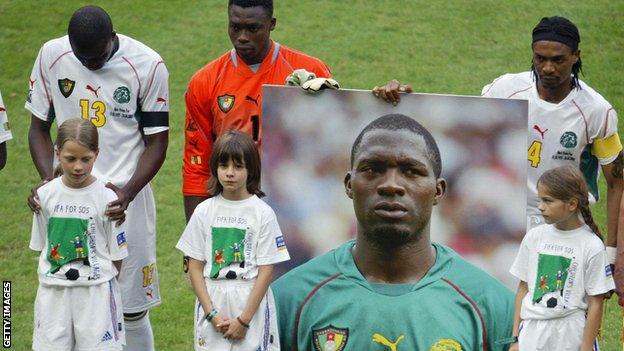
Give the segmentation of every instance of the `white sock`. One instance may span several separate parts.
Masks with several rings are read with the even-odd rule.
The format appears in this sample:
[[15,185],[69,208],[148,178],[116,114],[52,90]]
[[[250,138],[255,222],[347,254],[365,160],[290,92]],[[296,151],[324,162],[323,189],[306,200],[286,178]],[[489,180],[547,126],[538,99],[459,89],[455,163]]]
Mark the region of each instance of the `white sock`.
[[124,322],[126,330],[126,344],[123,349],[125,351],[154,351],[154,341],[152,329],[148,313],[144,317],[137,320],[125,320]]

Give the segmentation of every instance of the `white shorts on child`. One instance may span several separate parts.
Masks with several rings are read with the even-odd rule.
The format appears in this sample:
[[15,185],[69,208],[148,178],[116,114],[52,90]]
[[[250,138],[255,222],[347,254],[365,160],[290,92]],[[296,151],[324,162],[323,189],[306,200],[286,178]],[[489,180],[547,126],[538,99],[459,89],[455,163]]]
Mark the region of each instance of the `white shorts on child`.
[[33,344],[33,350],[78,351],[104,351],[121,350],[125,342],[125,331],[123,323],[123,317],[121,297],[116,279],[101,284],[90,286],[57,286],[40,284],[37,293],[35,302]]
[[[562,350],[579,350],[581,346],[583,332],[586,320],[584,311],[581,310],[577,312],[562,318],[542,320],[530,319],[522,320],[520,327],[519,340],[519,351]],[[598,346],[595,341],[593,350],[598,351]]]
[[[204,318],[205,314],[200,304],[196,300],[195,317],[195,351],[217,350],[222,351],[280,351],[277,325],[277,318],[272,291],[269,287],[250,323],[250,327],[243,339],[231,341],[225,338]],[[247,301],[255,281],[231,280],[217,280],[207,279],[206,285],[212,302],[222,318],[233,319],[241,314]]]

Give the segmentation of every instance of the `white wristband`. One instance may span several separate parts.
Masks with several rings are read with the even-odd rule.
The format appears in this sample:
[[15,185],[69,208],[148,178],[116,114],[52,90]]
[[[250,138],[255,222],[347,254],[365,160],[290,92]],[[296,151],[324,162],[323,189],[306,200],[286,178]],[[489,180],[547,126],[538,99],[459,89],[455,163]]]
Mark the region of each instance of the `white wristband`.
[[609,264],[615,264],[617,255],[617,249],[618,248],[614,247],[607,246],[606,249],[607,259]]

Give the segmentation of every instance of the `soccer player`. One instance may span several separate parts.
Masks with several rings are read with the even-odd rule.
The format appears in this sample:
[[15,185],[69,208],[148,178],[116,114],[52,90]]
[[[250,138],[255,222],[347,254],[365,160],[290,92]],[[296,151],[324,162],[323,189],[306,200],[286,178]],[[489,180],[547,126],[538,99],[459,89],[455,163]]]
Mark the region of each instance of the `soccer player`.
[[321,77],[330,77],[329,68],[320,60],[284,46],[270,39],[270,32],[275,28],[276,20],[273,16],[273,0],[230,0],[228,7],[229,28],[228,33],[234,48],[200,69],[191,79],[186,94],[185,145],[183,159],[183,191],[186,217],[187,221],[197,205],[209,196],[206,183],[210,176],[209,161],[213,142],[218,136],[230,129],[240,130],[250,135],[260,145],[262,137],[262,120],[261,113],[262,103],[261,88],[263,84],[274,84],[283,85],[286,79],[294,70],[302,68]]
[[[532,31],[533,64],[531,71],[514,74],[505,74],[483,88],[482,95],[489,97],[527,99],[529,103],[527,189],[528,193],[527,214],[527,230],[545,222],[537,206],[539,201],[536,191],[536,180],[547,170],[568,164],[579,167],[585,176],[593,201],[598,199],[598,176],[600,167],[605,178],[607,187],[607,253],[611,264],[615,263],[617,239],[624,240],[624,233],[618,236],[618,220],[624,184],[622,179],[624,163],[621,143],[617,131],[618,116],[611,104],[579,78],[582,64],[579,47],[580,35],[576,25],[567,19],[555,16],[542,18]],[[616,281],[621,298],[624,298],[624,278]],[[624,270],[624,258],[620,258],[618,270]]]
[[441,165],[439,150],[431,134],[416,121],[406,116],[394,114],[380,117],[365,127],[354,142],[351,153],[351,169],[346,175],[344,181],[347,196],[352,199],[357,221],[357,238],[289,272],[273,284],[278,315],[281,348],[287,350],[344,350],[364,350],[381,349],[385,346],[393,350],[503,350],[510,341],[513,313],[513,294],[499,282],[464,260],[448,247],[430,242],[430,221],[433,206],[441,200],[446,188],[446,181],[440,177]]
[[[89,120],[98,128],[100,149],[99,155],[92,172],[117,194],[118,200],[109,204],[108,216],[117,220],[126,210],[128,257],[124,262],[119,279],[122,294],[127,343],[125,350],[153,350],[153,335],[146,311],[160,303],[160,297],[156,264],[155,221],[155,202],[149,182],[155,175],[164,161],[168,140],[168,72],[162,59],[156,52],[136,40],[114,32],[110,17],[101,7],[87,6],[79,9],[73,14],[68,27],[68,35],[50,41],[44,44],[37,57],[31,74],[29,95],[25,106],[32,114],[29,136],[31,156],[44,183],[52,179],[52,148],[50,129],[54,120],[59,124],[71,118],[81,118]],[[40,211],[35,199],[31,197],[30,204],[35,212]]]
[[12,138],[12,134],[9,127],[9,123],[7,117],[5,105],[4,104],[0,93],[0,170],[4,168],[7,160],[7,156],[6,141],[11,140]]

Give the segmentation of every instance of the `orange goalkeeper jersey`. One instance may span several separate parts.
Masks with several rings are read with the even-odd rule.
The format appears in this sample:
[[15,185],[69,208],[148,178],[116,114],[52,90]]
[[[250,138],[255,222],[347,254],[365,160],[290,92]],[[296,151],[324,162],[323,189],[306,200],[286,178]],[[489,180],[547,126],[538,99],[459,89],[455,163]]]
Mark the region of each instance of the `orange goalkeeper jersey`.
[[319,77],[330,77],[330,71],[326,64],[318,59],[273,42],[271,48],[255,73],[239,56],[234,49],[211,62],[195,73],[190,82],[185,96],[186,104],[185,141],[183,160],[183,194],[187,196],[208,196],[206,184],[210,176],[209,160],[214,140],[221,134],[230,129],[236,129],[248,133],[260,145],[262,137],[262,126],[261,111],[262,105],[261,90],[263,84],[274,84],[283,85],[286,79],[294,70],[302,68],[314,73]]

